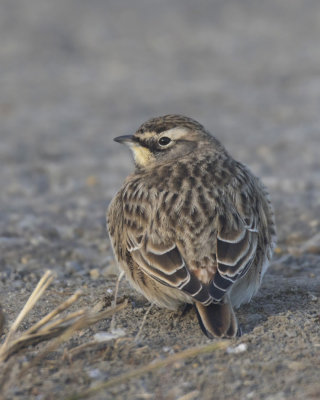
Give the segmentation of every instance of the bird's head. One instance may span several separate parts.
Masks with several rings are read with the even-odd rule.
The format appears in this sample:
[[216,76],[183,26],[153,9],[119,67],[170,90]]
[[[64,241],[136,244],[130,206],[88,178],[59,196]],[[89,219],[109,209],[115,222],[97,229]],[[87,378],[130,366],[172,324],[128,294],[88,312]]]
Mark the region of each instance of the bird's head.
[[114,139],[117,142],[128,145],[131,149],[134,155],[135,163],[138,168],[144,168],[153,167],[159,164],[176,160],[196,151],[200,146],[204,147],[213,143],[215,148],[223,148],[218,141],[210,135],[200,123],[190,118],[179,115],[166,115],[159,117],[153,118],[142,124],[134,135],[121,136]]

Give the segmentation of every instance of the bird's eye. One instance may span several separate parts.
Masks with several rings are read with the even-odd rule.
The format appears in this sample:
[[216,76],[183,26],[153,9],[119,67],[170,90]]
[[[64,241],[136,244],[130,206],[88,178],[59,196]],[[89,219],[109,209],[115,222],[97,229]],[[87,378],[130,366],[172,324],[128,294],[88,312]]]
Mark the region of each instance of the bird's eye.
[[171,141],[172,140],[168,137],[163,136],[163,137],[160,138],[158,142],[160,142],[158,143],[162,146],[168,145]]

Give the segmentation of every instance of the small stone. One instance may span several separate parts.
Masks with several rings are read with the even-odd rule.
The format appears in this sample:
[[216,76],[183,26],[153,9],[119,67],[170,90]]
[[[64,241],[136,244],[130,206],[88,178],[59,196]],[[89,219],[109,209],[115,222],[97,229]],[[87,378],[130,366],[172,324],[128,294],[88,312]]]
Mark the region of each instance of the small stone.
[[86,178],[86,185],[90,187],[96,186],[98,182],[98,180],[96,176],[92,175]]
[[310,226],[310,227],[314,228],[318,226],[320,223],[320,221],[318,220],[312,220],[312,222],[311,220],[309,224]]
[[28,264],[28,263],[30,260],[31,256],[29,255],[24,255],[26,256],[22,256],[20,262],[24,265]]
[[309,299],[314,302],[316,302],[318,300],[317,295],[316,297],[313,293],[309,292],[308,295]]
[[97,269],[95,268],[90,270],[90,275],[91,279],[96,280],[98,279],[100,275],[100,271]]
[[120,329],[115,329],[110,332],[97,332],[94,336],[94,340],[97,342],[103,342],[108,341],[122,337],[125,335],[125,331],[124,330],[119,328]]
[[102,378],[102,374],[100,370],[98,369],[93,369],[89,371],[88,372],[88,376],[92,379],[100,379]]
[[228,347],[226,351],[229,354],[239,354],[244,352],[247,351],[247,344],[243,343],[240,344],[234,347]]
[[301,362],[296,361],[292,361],[287,363],[288,368],[295,371],[303,370],[305,368],[305,364]]
[[291,329],[292,330],[287,330],[286,333],[287,336],[291,338],[293,338],[297,336],[297,332]]
[[181,370],[184,366],[184,362],[182,361],[177,361],[173,363],[172,366],[173,368],[177,370]]

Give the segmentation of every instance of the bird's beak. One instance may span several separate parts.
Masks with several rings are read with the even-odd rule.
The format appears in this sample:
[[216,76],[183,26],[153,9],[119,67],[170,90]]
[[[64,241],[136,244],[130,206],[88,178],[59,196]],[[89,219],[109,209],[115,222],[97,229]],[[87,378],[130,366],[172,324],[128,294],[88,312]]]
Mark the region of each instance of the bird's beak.
[[113,139],[115,141],[126,145],[130,148],[133,153],[136,165],[140,166],[144,166],[149,164],[152,157],[152,154],[148,148],[144,146],[142,146],[134,135],[126,135],[124,136],[120,136]]
[[133,140],[132,141],[133,135],[123,135],[125,136],[120,136],[113,139],[115,141],[119,143],[126,144],[128,145],[132,144]]

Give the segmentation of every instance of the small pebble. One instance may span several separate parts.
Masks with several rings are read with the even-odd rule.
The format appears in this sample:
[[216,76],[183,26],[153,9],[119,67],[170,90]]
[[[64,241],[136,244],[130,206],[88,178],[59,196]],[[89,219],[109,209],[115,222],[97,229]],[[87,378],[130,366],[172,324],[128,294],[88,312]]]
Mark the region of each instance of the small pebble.
[[102,375],[100,370],[98,369],[93,369],[89,371],[88,372],[88,376],[93,379],[97,379],[101,378],[101,374]]
[[96,176],[92,175],[86,178],[86,185],[90,187],[96,186],[98,182],[98,180]]
[[98,279],[100,275],[100,271],[97,269],[95,268],[90,270],[90,275],[91,279],[96,280]]
[[305,364],[302,362],[296,361],[292,361],[287,363],[288,368],[295,371],[303,370],[305,368]]
[[234,347],[228,347],[226,351],[229,354],[239,354],[244,352],[247,351],[247,344],[243,343],[242,343]]
[[29,262],[31,257],[29,256],[31,255],[26,255],[20,258],[22,259],[20,260],[23,265],[29,264],[27,263]]
[[318,300],[317,296],[316,296],[310,292],[308,294],[309,299],[314,302],[316,302]]
[[121,337],[125,335],[125,331],[119,328],[120,329],[115,329],[110,332],[97,332],[94,336],[94,340],[97,342],[103,342],[115,339]]
[[274,250],[274,253],[277,254],[282,254],[283,252],[283,251],[280,247],[276,247]]

